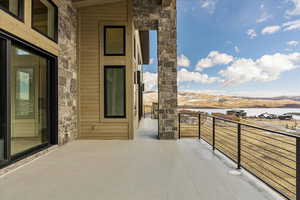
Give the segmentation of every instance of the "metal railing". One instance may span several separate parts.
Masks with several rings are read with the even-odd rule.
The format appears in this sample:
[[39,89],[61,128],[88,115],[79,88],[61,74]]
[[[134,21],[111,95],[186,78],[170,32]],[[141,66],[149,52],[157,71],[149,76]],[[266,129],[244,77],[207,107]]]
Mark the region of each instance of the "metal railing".
[[237,169],[243,168],[273,189],[287,199],[291,199],[300,200],[300,136],[267,129],[240,122],[209,115],[205,114],[179,113],[179,139],[185,137],[197,137],[212,146],[212,149],[218,151],[237,164]]

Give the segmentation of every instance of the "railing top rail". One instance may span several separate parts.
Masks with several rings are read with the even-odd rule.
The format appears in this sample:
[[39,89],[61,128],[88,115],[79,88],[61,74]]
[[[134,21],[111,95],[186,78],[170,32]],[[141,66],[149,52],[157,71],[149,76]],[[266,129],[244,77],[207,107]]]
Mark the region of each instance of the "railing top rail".
[[[272,130],[256,126],[245,123],[235,121],[228,119],[227,119],[220,117],[214,116],[209,114],[197,113],[198,114],[200,115],[204,115],[208,117],[213,118],[224,121],[236,124],[240,124],[244,126],[251,127],[249,128],[254,128],[259,130],[268,132],[278,135],[290,137],[297,139],[300,139],[300,135],[299,135],[288,133],[277,131]],[[185,114],[196,115],[196,114],[196,113],[179,113],[181,114]]]
[[295,138],[296,138],[300,139],[300,136],[298,135],[287,133],[282,132],[278,131],[276,131],[260,127],[259,127],[245,123],[237,122],[232,120],[226,119],[223,118],[210,115],[206,115],[209,117],[213,117],[213,118],[229,122],[237,124],[242,124],[240,125],[246,126],[252,128],[259,129],[257,130],[265,131],[279,135]]

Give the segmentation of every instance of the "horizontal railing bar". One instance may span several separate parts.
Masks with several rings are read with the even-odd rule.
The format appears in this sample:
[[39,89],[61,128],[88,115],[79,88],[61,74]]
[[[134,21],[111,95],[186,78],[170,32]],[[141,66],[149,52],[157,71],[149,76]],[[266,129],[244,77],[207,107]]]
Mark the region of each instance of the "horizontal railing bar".
[[242,129],[242,131],[245,131],[251,134],[252,134],[260,136],[274,140],[281,142],[285,144],[288,144],[295,147],[296,145],[295,144],[280,140],[276,138],[273,138],[263,134],[264,133],[256,133],[247,129]]
[[[247,141],[248,143],[261,149],[265,151],[267,151],[274,154],[279,156],[290,161],[295,162],[296,162],[296,161],[282,155],[276,152],[274,152],[270,150],[264,148],[255,144],[251,143],[252,142]],[[243,142],[242,142],[242,146],[243,146]],[[243,141],[244,139],[241,140]]]
[[238,124],[238,123],[242,125],[243,126],[245,126],[257,129],[264,131],[265,131],[279,135],[281,135],[294,138],[300,138],[300,136],[298,135],[286,133],[272,130],[270,130],[263,128],[248,124],[234,121],[232,120],[221,118],[220,117],[208,116],[208,117],[217,119],[222,120],[224,121],[233,123]]
[[220,141],[222,138],[226,138],[228,139],[223,139],[230,144],[235,144],[232,146],[236,147],[237,145],[235,141],[231,141],[233,140],[228,137],[224,135],[222,135],[222,137],[216,135],[216,140],[218,138]]
[[[212,128],[210,129],[206,127],[202,127],[201,130],[207,131],[209,133],[212,133]],[[209,135],[210,135],[211,134],[209,134]]]
[[[227,150],[231,155],[232,153],[232,156],[236,157],[236,154],[235,149],[232,148],[226,145],[221,145],[217,143],[216,147],[219,146],[219,147],[227,149]],[[225,155],[227,153],[223,151]]]
[[281,165],[285,166],[285,167],[290,169],[296,171],[296,169],[282,162],[278,161],[278,160],[267,155],[263,153],[257,151],[249,147],[246,148],[258,154],[263,156],[267,156],[267,157]]
[[[290,196],[282,191],[273,186],[272,185],[271,183],[267,183],[264,179],[260,177],[246,167],[247,166],[242,165],[243,169],[244,169],[249,173],[251,174],[258,179],[269,186],[272,189],[277,192],[285,198],[289,200],[291,200],[291,196]],[[288,192],[292,194],[292,195],[296,195],[296,193],[292,192]],[[261,173],[264,177],[264,174],[260,172],[258,173]]]
[[202,137],[200,138],[208,144],[208,145],[212,146],[212,144],[210,144],[207,140]]
[[[238,137],[230,132],[222,130],[218,130],[217,128],[217,132],[219,132],[219,134],[226,135],[234,139],[235,139]],[[222,133],[226,133],[227,134],[222,134]],[[220,132],[221,132],[221,133],[220,134]]]
[[[253,157],[258,160],[259,160],[264,163],[270,166],[283,173],[287,175],[292,178],[296,178],[297,177],[293,175],[286,172],[281,169],[280,169],[274,165],[273,165],[270,163],[262,159],[255,155],[248,152],[243,149],[242,148],[242,152],[244,152],[248,154],[248,155]],[[252,160],[252,162],[256,163],[256,162]],[[294,185],[291,183],[294,187],[296,185]],[[280,178],[284,179],[283,177]],[[270,171],[269,169],[268,171]]]
[[215,147],[221,154],[225,156],[233,162],[236,163],[238,162],[236,161],[228,155],[222,151],[217,147]]
[[270,146],[284,150],[292,154],[295,154],[295,152],[293,152],[284,148],[280,147],[276,145],[271,144],[257,139],[247,135],[243,135],[243,137],[250,138],[256,141],[263,143],[267,145],[271,145]]
[[[237,128],[237,124],[229,123],[228,122],[216,119],[217,124],[219,125],[223,125],[223,124],[227,126],[228,127]],[[224,123],[219,123],[222,122]]]
[[[264,173],[258,170],[257,168],[253,167],[253,165],[252,165],[247,162],[243,161],[241,162],[244,163],[243,162],[250,166],[251,167],[255,169],[256,169],[256,171],[266,177],[270,180],[283,188],[293,194],[295,194],[295,193],[291,191],[287,188],[285,187],[287,186],[284,186],[271,178]],[[263,180],[263,182],[266,182],[266,180]],[[243,166],[245,168],[243,164],[242,163]],[[247,170],[251,171],[248,169],[247,169]],[[246,156],[245,158],[247,159]]]
[[221,127],[216,127],[216,129],[220,129],[229,131],[229,132],[233,134],[231,135],[236,135],[233,133],[237,133],[236,132],[237,127],[235,127],[235,130],[227,128]]
[[236,145],[231,145],[234,143],[229,143],[226,141],[229,145],[225,145],[222,141],[221,139],[217,138],[216,137],[217,145],[219,142],[219,144],[230,147],[233,151],[234,152],[236,153]]

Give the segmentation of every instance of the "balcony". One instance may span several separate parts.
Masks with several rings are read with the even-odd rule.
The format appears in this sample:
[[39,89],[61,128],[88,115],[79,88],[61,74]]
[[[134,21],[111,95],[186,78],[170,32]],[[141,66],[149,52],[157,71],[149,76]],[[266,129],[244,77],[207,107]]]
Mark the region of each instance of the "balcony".
[[205,143],[195,139],[183,139],[176,141],[164,141],[156,140],[157,132],[157,121],[149,119],[144,119],[134,141],[102,141],[80,140],[67,144],[0,178],[0,200],[7,200],[19,199],[28,200],[42,199],[46,200],[65,199],[63,200],[96,199],[115,200],[119,199],[138,200],[142,199],[157,200],[181,200],[185,199],[194,200],[231,200],[235,199],[254,200],[280,199],[274,193],[263,184],[259,183],[245,172],[236,170],[235,166],[218,153],[214,153]]

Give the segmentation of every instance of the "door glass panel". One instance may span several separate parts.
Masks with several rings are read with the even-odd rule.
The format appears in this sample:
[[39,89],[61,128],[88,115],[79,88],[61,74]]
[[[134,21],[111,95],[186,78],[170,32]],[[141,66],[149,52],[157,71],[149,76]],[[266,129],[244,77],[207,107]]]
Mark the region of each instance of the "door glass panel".
[[105,69],[105,117],[125,117],[125,67],[116,67],[106,66]]
[[5,90],[5,83],[6,79],[5,75],[5,71],[6,59],[5,61],[6,53],[6,44],[4,40],[0,39],[0,160],[4,160],[4,156],[5,140],[5,133],[6,135],[5,128],[5,113],[6,115],[5,108],[6,107],[5,104],[6,104],[5,97],[6,97]]
[[17,46],[13,45],[11,55],[11,78],[12,82],[11,87],[11,109],[12,113],[11,126],[11,155],[15,154],[44,143],[48,143],[48,131],[47,120],[48,113],[47,70],[47,59],[37,55]]

